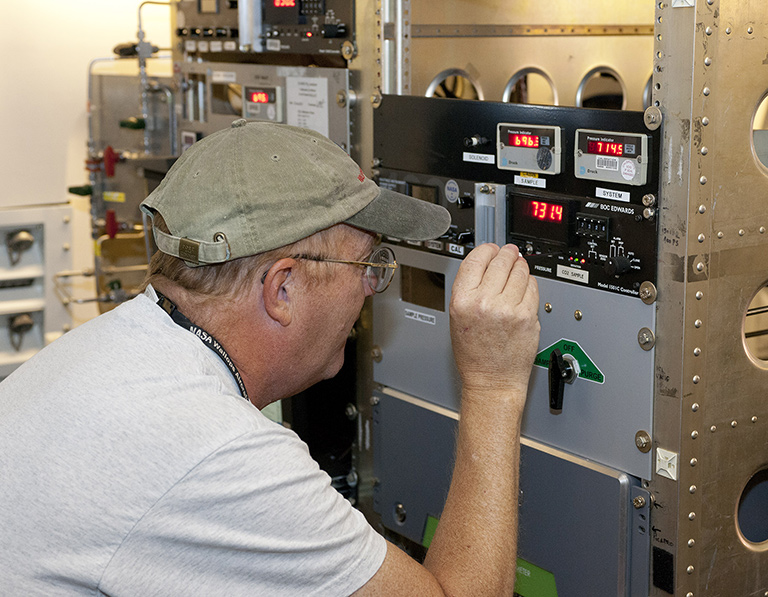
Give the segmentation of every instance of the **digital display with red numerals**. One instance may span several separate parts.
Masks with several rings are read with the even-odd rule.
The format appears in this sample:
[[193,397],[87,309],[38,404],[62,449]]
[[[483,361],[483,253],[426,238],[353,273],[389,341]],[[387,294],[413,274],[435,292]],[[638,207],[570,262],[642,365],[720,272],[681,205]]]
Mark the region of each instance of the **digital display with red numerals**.
[[273,0],[273,6],[276,7],[296,7],[296,0]]
[[578,202],[568,201],[555,201],[529,196],[519,196],[513,195],[508,198],[508,236],[537,239],[546,242],[551,242],[559,244],[570,244],[573,226],[573,218]]
[[541,221],[560,223],[563,221],[563,205],[534,200],[528,200],[525,213],[531,217]]
[[268,93],[264,91],[254,91],[249,93],[249,101],[253,103],[270,103],[270,98]]
[[624,147],[623,143],[597,141],[589,140],[587,143],[587,153],[592,154],[616,156],[622,156],[624,153]]
[[539,148],[540,144],[540,137],[536,135],[512,133],[509,133],[508,145],[515,147]]

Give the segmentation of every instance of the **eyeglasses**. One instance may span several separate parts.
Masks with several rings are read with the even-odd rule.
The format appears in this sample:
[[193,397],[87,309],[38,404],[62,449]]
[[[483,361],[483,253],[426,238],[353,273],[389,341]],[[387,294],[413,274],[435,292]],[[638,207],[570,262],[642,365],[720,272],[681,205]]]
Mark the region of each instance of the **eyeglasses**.
[[[307,255],[302,255],[292,256],[293,259],[301,259],[319,262],[337,263],[361,266],[365,268],[365,278],[370,288],[376,293],[380,293],[387,289],[393,279],[395,271],[398,267],[393,251],[387,247],[379,247],[369,256],[368,261],[358,261],[324,258]],[[264,283],[266,276],[266,271],[262,276],[261,282]]]

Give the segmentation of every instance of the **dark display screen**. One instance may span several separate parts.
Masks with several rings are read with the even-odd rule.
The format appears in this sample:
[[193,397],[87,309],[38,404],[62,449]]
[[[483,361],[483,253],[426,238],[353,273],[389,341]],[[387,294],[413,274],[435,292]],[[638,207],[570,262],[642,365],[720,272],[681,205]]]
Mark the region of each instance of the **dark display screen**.
[[412,183],[408,183],[408,194],[412,197],[432,203],[438,203],[438,191],[436,187]]
[[563,206],[559,204],[533,200],[526,200],[525,203],[524,213],[535,219],[542,221],[546,221],[556,223],[563,223]]
[[642,137],[638,135],[622,134],[610,132],[583,130],[577,132],[577,148],[586,154],[633,158],[639,155],[642,147]]
[[508,145],[515,147],[539,148],[540,144],[540,137],[537,135],[526,134],[510,133],[508,136]]
[[268,104],[275,103],[275,88],[246,88],[246,98],[248,102],[258,104]]
[[508,203],[509,223],[510,234],[559,243],[568,244],[571,225],[569,203],[546,200],[534,199],[529,197],[511,196]]
[[587,143],[587,153],[592,154],[618,156],[622,156],[624,153],[624,143],[615,143],[589,140]]

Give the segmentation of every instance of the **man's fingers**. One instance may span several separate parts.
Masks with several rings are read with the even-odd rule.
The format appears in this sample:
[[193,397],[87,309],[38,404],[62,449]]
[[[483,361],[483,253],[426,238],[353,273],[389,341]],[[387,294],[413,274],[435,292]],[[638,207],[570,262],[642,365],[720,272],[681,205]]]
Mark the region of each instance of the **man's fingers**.
[[472,250],[463,261],[460,267],[453,285],[453,289],[454,294],[464,292],[475,289],[479,286],[486,272],[488,265],[499,252],[499,247],[493,244],[483,244]]
[[519,250],[517,246],[513,244],[509,244],[502,247],[495,256],[489,263],[480,285],[480,289],[491,296],[503,293],[510,280],[510,276],[514,269],[519,256]]
[[522,302],[529,286],[529,281],[531,278],[528,265],[524,258],[518,257],[515,261],[512,268],[507,277],[506,283],[503,289],[503,293],[506,300],[514,305]]

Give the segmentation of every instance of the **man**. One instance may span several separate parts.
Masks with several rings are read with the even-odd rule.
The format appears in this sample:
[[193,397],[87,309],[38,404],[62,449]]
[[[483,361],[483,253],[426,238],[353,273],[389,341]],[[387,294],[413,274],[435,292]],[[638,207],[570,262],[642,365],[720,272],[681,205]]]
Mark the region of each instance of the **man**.
[[342,365],[344,342],[367,296],[385,289],[396,267],[392,254],[374,248],[377,233],[421,241],[441,235],[449,223],[444,209],[378,188],[342,150],[317,133],[285,126],[236,121],[231,128],[206,137],[187,150],[141,207],[151,215],[159,253],[153,258],[145,294],[63,336],[0,384],[0,595],[467,595],[510,595],[514,584],[517,477],[520,422],[538,335],[537,288],[515,246],[481,245],[464,260],[452,291],[451,328],[456,359],[463,380],[462,409],[455,472],[445,509],[423,567],[385,540],[335,491],[294,434],[267,419],[257,410],[336,373]]

